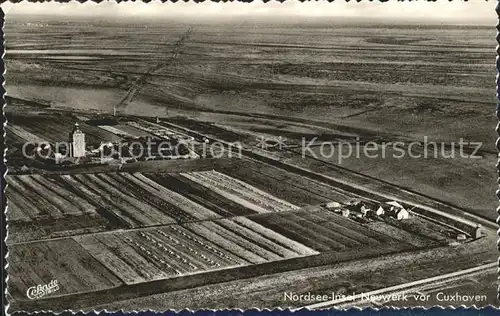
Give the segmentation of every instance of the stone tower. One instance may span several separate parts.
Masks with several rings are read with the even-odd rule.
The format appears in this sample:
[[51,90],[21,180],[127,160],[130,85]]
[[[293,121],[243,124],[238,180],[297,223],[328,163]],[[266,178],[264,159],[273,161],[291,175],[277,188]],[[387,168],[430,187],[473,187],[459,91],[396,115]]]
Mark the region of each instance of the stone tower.
[[69,141],[71,145],[71,156],[76,158],[85,156],[86,150],[85,138],[85,134],[80,130],[78,123],[75,123],[75,125],[71,133],[70,134]]

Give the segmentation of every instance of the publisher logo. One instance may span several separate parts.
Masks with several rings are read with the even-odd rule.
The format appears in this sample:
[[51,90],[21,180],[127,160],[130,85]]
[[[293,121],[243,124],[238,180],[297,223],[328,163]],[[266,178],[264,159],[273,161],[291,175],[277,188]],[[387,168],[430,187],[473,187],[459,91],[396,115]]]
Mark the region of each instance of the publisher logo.
[[33,300],[35,299],[39,299],[47,295],[57,291],[59,290],[59,285],[57,280],[53,280],[46,284],[41,284],[28,288],[26,294],[28,298]]

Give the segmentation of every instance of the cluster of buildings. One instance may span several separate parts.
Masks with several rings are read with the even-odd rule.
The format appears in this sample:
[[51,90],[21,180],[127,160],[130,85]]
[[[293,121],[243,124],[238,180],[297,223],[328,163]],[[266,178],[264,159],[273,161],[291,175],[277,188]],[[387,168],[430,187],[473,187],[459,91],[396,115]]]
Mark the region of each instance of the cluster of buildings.
[[148,132],[149,136],[137,136],[125,133],[121,134],[119,129],[109,126],[99,126],[100,128],[107,127],[107,130],[121,137],[119,142],[113,142],[103,143],[97,148],[91,147],[88,151],[85,139],[85,135],[81,130],[77,122],[69,134],[69,154],[65,157],[79,158],[88,156],[92,161],[92,157],[109,158],[108,160],[117,159],[122,160],[122,162],[133,162],[145,160],[152,160],[198,158],[193,148],[194,138],[186,135],[163,129],[153,126],[148,126],[140,125],[134,122],[130,122],[130,127],[143,131]]
[[373,219],[382,216],[389,216],[399,221],[408,219],[410,215],[408,209],[397,201],[391,201],[381,204],[375,204],[359,201],[352,201],[347,204],[343,204],[336,202],[330,202],[325,205],[326,208],[345,217],[361,220],[366,219]]
[[[66,142],[44,143],[32,142],[23,147],[24,157],[31,157],[35,161],[43,163],[44,167],[98,164],[119,162],[126,163],[154,160],[192,159],[200,158],[194,147],[199,143],[192,137],[180,132],[171,130],[146,121],[126,123],[128,129],[121,130],[120,126],[91,124],[118,136],[107,142],[95,143],[97,137],[90,137],[90,141],[86,137],[81,125],[76,121],[67,135]],[[138,131],[134,135],[134,130]]]
[[[361,222],[366,223],[382,217],[386,218],[388,217],[398,221],[403,221],[410,218],[410,213],[413,209],[409,209],[397,201],[390,201],[378,204],[361,201],[352,201],[346,204],[342,204],[337,202],[329,202],[322,206],[342,216]],[[480,238],[484,235],[483,230],[481,225],[460,218],[451,214],[447,214],[439,211],[431,211],[428,209],[419,209],[418,213],[414,213],[421,217],[454,230],[457,232],[456,239],[463,242],[469,238],[476,239]]]

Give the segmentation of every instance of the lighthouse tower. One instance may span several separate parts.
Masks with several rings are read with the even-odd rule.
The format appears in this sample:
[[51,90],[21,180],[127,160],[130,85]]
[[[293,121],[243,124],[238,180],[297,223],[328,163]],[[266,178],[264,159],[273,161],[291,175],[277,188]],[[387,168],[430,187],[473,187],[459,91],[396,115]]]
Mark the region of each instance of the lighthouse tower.
[[76,158],[85,156],[86,150],[85,138],[85,134],[80,130],[78,123],[75,123],[75,125],[72,130],[69,136],[69,140],[71,147],[71,156]]

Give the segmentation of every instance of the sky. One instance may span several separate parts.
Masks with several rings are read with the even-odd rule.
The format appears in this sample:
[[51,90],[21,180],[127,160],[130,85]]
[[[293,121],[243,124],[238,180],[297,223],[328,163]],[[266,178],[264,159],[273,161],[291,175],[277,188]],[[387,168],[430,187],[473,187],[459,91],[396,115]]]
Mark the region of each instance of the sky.
[[207,1],[200,3],[178,1],[177,3],[153,1],[146,4],[141,1],[116,3],[111,1],[103,2],[99,4],[89,1],[82,4],[77,2],[63,3],[52,2],[34,3],[24,1],[20,3],[7,3],[0,5],[7,15],[39,14],[46,15],[75,16],[159,18],[164,17],[233,17],[237,18],[242,16],[325,17],[343,17],[369,19],[426,20],[449,22],[461,24],[475,23],[493,25],[497,24],[497,18],[494,8],[497,1],[475,0],[470,0],[466,2],[462,0],[438,0],[434,2],[427,2],[427,0],[398,2],[392,0],[385,4],[378,1],[369,2],[365,0],[361,2],[353,1],[347,2],[339,0],[332,3],[325,1],[311,1],[302,3],[296,0],[289,0],[283,3],[273,1],[266,3],[257,0],[250,3],[233,2],[219,3]]

